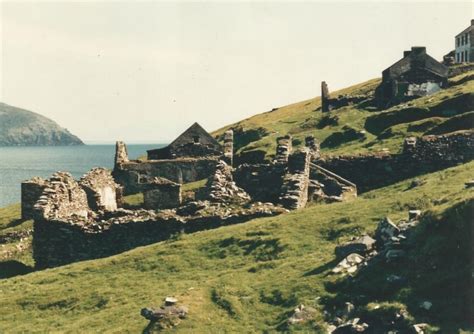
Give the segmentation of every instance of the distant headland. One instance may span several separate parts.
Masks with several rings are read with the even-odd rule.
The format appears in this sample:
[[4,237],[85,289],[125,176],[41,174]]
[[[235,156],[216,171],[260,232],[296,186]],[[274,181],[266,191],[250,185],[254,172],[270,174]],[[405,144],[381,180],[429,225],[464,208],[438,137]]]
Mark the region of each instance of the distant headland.
[[56,122],[41,115],[33,112],[8,105],[0,102],[0,146],[61,146],[84,145],[83,141],[76,136],[72,134],[66,129],[59,126]]

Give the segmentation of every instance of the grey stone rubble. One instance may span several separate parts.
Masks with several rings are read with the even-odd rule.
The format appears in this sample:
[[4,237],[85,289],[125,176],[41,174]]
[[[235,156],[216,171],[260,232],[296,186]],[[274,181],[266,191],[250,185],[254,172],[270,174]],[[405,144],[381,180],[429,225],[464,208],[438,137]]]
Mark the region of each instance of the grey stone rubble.
[[374,250],[376,240],[367,235],[365,235],[361,237],[355,237],[350,241],[344,244],[337,246],[335,250],[336,255],[338,258],[342,258],[352,253],[356,253],[363,256]]
[[145,308],[141,309],[140,314],[146,319],[150,321],[149,325],[144,332],[146,333],[150,333],[161,330],[166,329],[172,328],[178,325],[181,321],[181,320],[185,319],[188,313],[188,308],[185,306],[177,306],[178,299],[171,297],[166,297],[163,305],[159,307]]
[[[406,245],[405,241],[412,232],[414,227],[418,224],[422,214],[421,210],[409,210],[407,220],[400,220],[398,224],[393,223],[388,217],[383,218],[378,224],[375,234],[376,241],[367,235],[356,238],[335,248],[335,252],[339,258],[345,256],[332,270],[332,274],[348,275],[352,275],[358,271],[362,266],[368,266],[379,262],[372,262],[377,258],[382,259],[388,263],[398,260],[406,255]],[[347,320],[353,315],[354,307],[351,303],[347,302],[345,308],[336,312],[334,318],[327,312],[326,316],[328,323],[328,333],[352,333],[363,332],[368,329],[370,324],[361,324],[358,318]],[[386,281],[391,284],[398,285],[407,283],[406,278],[398,275],[391,274],[386,277]],[[429,326],[426,324],[417,324],[412,326],[413,333],[424,333],[424,329]],[[430,301],[423,301],[418,306],[428,312],[433,305]],[[404,319],[405,314],[396,315],[397,319]],[[346,256],[346,252],[350,252],[352,249],[355,252]]]
[[294,309],[294,313],[292,315],[287,321],[289,325],[301,324],[309,321],[313,319],[316,313],[315,309],[311,307],[306,307],[305,305],[301,304]]

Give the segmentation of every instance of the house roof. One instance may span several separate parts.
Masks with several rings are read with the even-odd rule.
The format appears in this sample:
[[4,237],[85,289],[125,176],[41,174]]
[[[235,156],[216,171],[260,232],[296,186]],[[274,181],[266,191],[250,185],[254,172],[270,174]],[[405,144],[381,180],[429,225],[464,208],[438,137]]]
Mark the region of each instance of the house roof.
[[474,20],[471,20],[471,25],[469,26],[461,32],[454,36],[457,37],[468,32],[469,32],[474,29]]
[[409,71],[414,68],[419,68],[421,67],[430,72],[442,77],[447,77],[448,73],[448,68],[426,53],[426,47],[412,47],[410,51],[404,51],[404,57],[383,71],[383,79],[393,79],[398,77]]
[[175,148],[193,142],[195,136],[199,136],[199,143],[206,145],[211,145],[219,148],[223,148],[218,142],[218,141],[211,136],[205,129],[196,122],[193,124],[176,138],[176,139],[167,146],[163,148],[149,150],[146,152],[154,152],[170,150],[170,148]]

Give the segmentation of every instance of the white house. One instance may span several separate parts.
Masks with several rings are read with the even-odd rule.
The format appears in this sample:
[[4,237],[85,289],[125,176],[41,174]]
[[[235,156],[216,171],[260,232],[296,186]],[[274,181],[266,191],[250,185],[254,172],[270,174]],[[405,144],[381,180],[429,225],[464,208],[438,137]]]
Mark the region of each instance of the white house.
[[471,25],[464,30],[462,32],[455,36],[455,62],[457,63],[470,62],[474,62],[474,18],[471,22]]

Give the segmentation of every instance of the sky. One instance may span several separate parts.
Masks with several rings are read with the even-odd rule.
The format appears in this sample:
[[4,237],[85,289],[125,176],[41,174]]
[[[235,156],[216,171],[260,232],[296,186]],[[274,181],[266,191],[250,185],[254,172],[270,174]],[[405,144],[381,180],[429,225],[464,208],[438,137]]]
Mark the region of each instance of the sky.
[[331,91],[381,76],[381,71],[401,58],[403,51],[413,46],[426,46],[428,54],[439,59],[454,48],[454,36],[467,27],[474,16],[473,2],[406,1],[336,2],[309,1],[303,2],[267,1],[263,2],[213,1],[193,2],[129,1],[33,2],[0,0],[0,102],[37,112],[54,120],[88,143],[123,141],[130,143],[167,143],[196,121],[210,131],[273,108],[320,96],[320,81],[326,81]]

